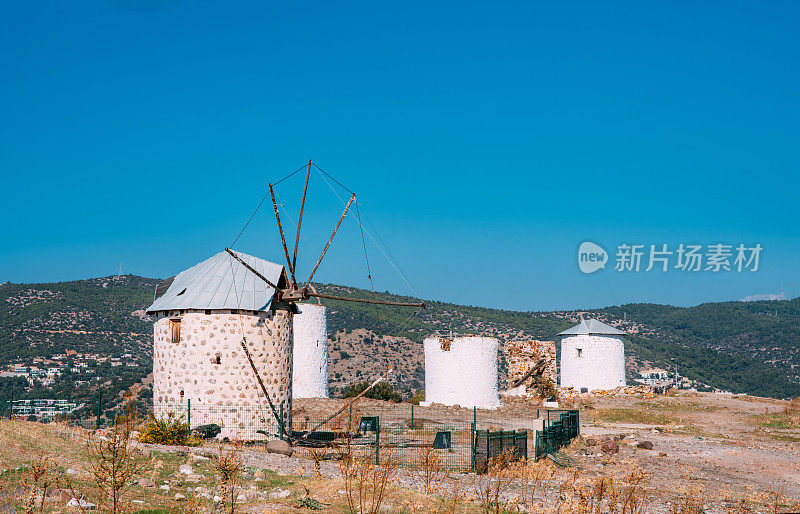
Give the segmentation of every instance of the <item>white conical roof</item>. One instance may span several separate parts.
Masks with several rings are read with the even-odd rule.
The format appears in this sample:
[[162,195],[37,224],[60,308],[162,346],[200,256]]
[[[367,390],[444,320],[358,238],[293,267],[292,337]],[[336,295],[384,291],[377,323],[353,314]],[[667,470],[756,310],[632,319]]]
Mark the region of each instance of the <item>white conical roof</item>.
[[[275,290],[269,286],[225,251],[223,251],[163,282],[157,286],[153,304],[147,310],[148,314],[158,311],[189,309],[236,309],[256,311],[264,311],[268,309],[274,296]],[[277,285],[283,273],[283,266],[249,255],[237,252],[241,259],[273,283]]]
[[587,320],[582,320],[579,324],[559,333],[558,335],[624,335],[625,332],[594,319]]

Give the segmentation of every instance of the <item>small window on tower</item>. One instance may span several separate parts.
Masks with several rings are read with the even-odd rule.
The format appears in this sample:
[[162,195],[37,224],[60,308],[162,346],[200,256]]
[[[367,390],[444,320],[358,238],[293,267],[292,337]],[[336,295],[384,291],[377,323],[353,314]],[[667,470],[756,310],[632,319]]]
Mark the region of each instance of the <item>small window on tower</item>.
[[174,344],[178,344],[180,341],[180,330],[181,322],[180,318],[174,318],[169,320],[170,329],[171,335],[171,342]]
[[580,358],[582,357],[582,349],[578,348],[580,349],[577,349],[577,357]]

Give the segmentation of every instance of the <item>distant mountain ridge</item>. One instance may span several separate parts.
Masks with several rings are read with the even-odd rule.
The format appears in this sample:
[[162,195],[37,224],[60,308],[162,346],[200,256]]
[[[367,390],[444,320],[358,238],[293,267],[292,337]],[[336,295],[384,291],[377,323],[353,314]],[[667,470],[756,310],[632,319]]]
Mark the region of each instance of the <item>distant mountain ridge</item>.
[[[433,331],[496,335],[503,342],[517,338],[557,340],[556,334],[578,321],[579,313],[625,329],[629,374],[648,366],[670,367],[672,357],[678,362],[681,374],[722,389],[764,396],[785,397],[800,396],[800,300],[709,303],[687,308],[650,304],[631,304],[584,311],[522,312],[430,301],[426,310],[326,300],[322,303],[329,307],[330,373],[334,391],[353,382],[372,377],[389,362],[398,369],[391,378],[395,385],[407,391],[420,389],[424,382],[424,360],[421,341]],[[152,302],[154,287],[160,280],[129,275],[47,284],[0,284],[0,363],[28,363],[70,350],[116,356],[132,353],[140,366],[122,369],[98,366],[97,379],[76,387],[65,381],[82,377],[68,374],[62,383],[56,383],[52,390],[40,388],[28,393],[43,396],[62,395],[86,399],[88,407],[100,388],[112,403],[121,391],[146,378],[152,367],[152,324],[142,310]],[[408,297],[330,284],[314,284],[320,292],[358,297],[402,300]],[[501,379],[506,371],[501,357]]]
[[784,293],[780,292],[781,293],[771,293],[757,294],[746,296],[738,301],[744,302],[757,301],[764,301],[785,300],[787,299]]

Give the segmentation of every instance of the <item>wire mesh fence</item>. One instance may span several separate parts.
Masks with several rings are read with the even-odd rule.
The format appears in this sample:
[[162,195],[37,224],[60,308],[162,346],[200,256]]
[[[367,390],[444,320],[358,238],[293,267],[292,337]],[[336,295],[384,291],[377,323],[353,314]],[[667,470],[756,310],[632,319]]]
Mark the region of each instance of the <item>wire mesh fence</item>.
[[[290,426],[290,412],[285,412],[282,405],[276,406],[277,416],[271,411],[269,406],[245,404],[221,405],[209,404],[188,400],[182,403],[155,403],[153,407],[153,415],[159,419],[166,419],[171,415],[188,423],[191,429],[196,430],[200,428],[199,432],[223,439],[251,442],[266,442],[270,440],[283,438],[286,434],[282,433],[282,428]],[[282,424],[277,421],[276,417],[285,420]]]
[[[472,420],[450,420],[416,416],[413,405],[407,411],[399,407],[362,409],[354,406],[332,417],[305,415],[299,412],[294,415],[281,405],[276,406],[275,412],[267,405],[238,404],[234,405],[217,405],[188,400],[177,404],[155,403],[152,414],[159,419],[173,418],[185,421],[196,436],[241,441],[251,445],[264,445],[271,440],[282,439],[290,441],[297,456],[313,459],[337,460],[346,455],[374,458],[376,463],[384,462],[390,457],[399,465],[413,468],[433,456],[444,469],[455,471],[486,470],[486,464],[506,449],[512,449],[515,457],[539,459],[562,448],[579,435],[579,416],[577,410],[537,409],[535,414],[542,428],[538,430],[487,431],[493,424],[492,419],[481,419],[473,409]],[[64,407],[59,403],[19,402],[14,401],[14,417],[23,419],[33,405],[38,408]],[[67,420],[64,415],[40,416],[39,421],[57,421],[96,429],[97,423],[94,418]]]
[[535,440],[534,459],[538,460],[546,455],[555,453],[561,448],[567,446],[574,438],[578,437],[580,430],[578,410],[560,410],[556,411],[548,411],[544,419],[543,429],[537,432]]

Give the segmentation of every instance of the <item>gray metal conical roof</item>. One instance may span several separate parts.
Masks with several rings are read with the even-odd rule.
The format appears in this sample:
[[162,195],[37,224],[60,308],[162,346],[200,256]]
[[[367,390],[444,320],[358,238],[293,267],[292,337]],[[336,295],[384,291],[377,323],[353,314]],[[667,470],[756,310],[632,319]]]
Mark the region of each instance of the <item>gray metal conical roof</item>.
[[[264,311],[268,309],[274,296],[275,291],[227,253],[223,251],[163,282],[157,286],[153,304],[147,309],[147,313],[170,310],[193,309],[236,309],[256,311]],[[237,252],[241,259],[273,283],[277,285],[284,271],[283,266],[252,256]]]
[[579,324],[559,333],[560,336],[575,335],[625,335],[625,332],[594,319],[590,319],[588,320],[582,320]]

